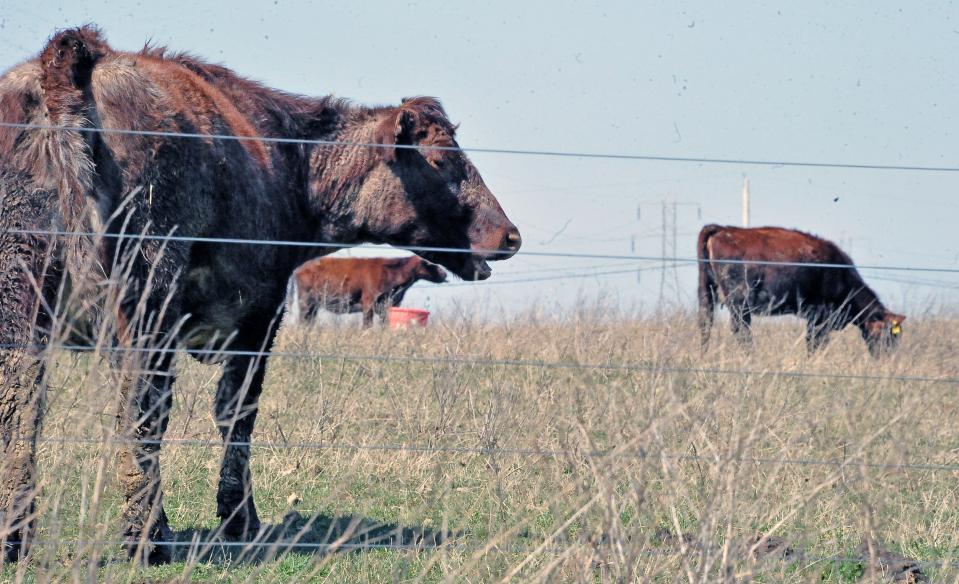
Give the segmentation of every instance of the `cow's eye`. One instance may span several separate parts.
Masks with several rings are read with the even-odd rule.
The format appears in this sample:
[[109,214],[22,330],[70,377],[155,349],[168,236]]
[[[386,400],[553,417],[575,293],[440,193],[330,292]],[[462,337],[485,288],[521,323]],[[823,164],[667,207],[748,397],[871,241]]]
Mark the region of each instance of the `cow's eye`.
[[450,194],[454,197],[459,197],[461,190],[460,183],[455,181],[450,181],[452,182],[447,183]]

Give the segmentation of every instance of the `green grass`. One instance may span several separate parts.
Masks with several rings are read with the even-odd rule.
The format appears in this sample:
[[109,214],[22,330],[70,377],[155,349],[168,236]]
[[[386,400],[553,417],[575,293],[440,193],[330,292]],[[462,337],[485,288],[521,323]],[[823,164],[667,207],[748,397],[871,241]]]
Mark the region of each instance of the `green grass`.
[[[38,549],[30,563],[0,568],[1,581],[208,582],[267,582],[496,581],[506,577],[525,581],[718,580],[724,576],[767,582],[862,581],[868,567],[858,559],[830,563],[816,558],[853,556],[862,538],[872,536],[894,552],[925,562],[959,556],[959,508],[954,473],[860,466],[858,462],[956,464],[954,384],[688,373],[488,365],[275,358],[270,365],[254,442],[255,497],[273,549],[214,546],[190,557],[186,542],[172,565],[141,569],[126,561],[117,546],[83,545],[91,541],[116,541],[119,503],[110,450],[103,445],[43,443],[40,450],[40,539],[59,543]],[[806,356],[799,325],[759,323],[754,350],[746,353],[725,338],[702,356],[689,318],[608,321],[588,314],[566,324],[524,320],[502,325],[439,326],[410,334],[355,330],[283,331],[278,349],[343,354],[410,356],[468,355],[485,359],[521,359],[589,363],[649,363],[658,366],[892,375],[957,376],[955,322],[930,318],[913,323],[900,353],[874,362],[851,330],[839,336],[822,354]],[[215,498],[220,449],[169,444],[162,453],[165,506],[178,540],[209,539],[217,526]],[[59,355],[45,436],[99,436],[112,425],[111,385],[104,365],[83,356]],[[215,441],[218,436],[209,413],[218,369],[185,360],[180,363],[174,413],[167,437]],[[801,560],[756,559],[748,552],[757,532],[780,536],[805,555]],[[527,449],[550,454],[532,455],[354,449],[350,446],[403,444],[434,447]],[[347,542],[428,542],[418,549],[335,551],[310,548],[342,537]],[[848,460],[848,466],[759,463],[753,460]],[[956,579],[956,570],[929,566],[924,570],[933,579]],[[336,448],[304,449],[265,446],[316,442]]]

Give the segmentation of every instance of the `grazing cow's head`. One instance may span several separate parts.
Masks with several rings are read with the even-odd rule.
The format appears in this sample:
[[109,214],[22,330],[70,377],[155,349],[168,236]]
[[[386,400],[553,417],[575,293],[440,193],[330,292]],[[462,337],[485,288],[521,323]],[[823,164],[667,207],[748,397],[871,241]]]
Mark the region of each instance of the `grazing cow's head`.
[[897,348],[903,331],[902,324],[906,317],[899,314],[883,311],[863,323],[861,328],[863,336],[872,355],[878,357],[884,352]]
[[373,139],[376,143],[400,148],[381,148],[376,152],[377,160],[359,188],[353,211],[362,223],[361,232],[368,238],[395,245],[465,249],[473,252],[422,251],[419,255],[443,265],[465,280],[486,279],[492,272],[486,260],[503,260],[515,254],[522,244],[520,235],[465,154],[457,149],[454,126],[448,119],[439,102],[432,98],[418,97],[404,100],[400,106],[373,110],[375,127]]
[[418,264],[415,271],[415,276],[420,279],[435,283],[443,283],[447,281],[447,272],[440,266],[417,257],[418,261]]

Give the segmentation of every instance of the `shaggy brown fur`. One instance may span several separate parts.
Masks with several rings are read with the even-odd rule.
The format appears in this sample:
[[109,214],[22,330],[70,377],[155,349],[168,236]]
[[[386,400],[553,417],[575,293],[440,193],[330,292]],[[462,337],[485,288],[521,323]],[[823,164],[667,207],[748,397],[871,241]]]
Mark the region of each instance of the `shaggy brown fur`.
[[[328,97],[308,98],[273,90],[186,54],[168,55],[163,49],[147,48],[137,53],[113,51],[94,27],[57,32],[39,56],[0,76],[0,117],[6,122],[61,125],[72,129],[0,129],[0,159],[4,167],[24,174],[30,187],[21,192],[57,193],[55,217],[38,214],[30,221],[48,228],[99,229],[118,237],[69,239],[62,258],[72,281],[109,279],[113,296],[106,311],[116,320],[116,340],[122,345],[218,347],[230,338],[230,349],[256,351],[271,347],[287,280],[297,264],[333,249],[267,245],[230,245],[138,238],[138,234],[276,240],[332,241],[346,245],[368,242],[475,250],[471,253],[423,253],[468,280],[490,276],[487,260],[504,259],[519,250],[521,236],[462,152],[425,150],[428,145],[455,146],[455,129],[435,98],[414,98],[394,107],[364,107]],[[169,537],[159,486],[158,441],[166,427],[174,362],[171,353],[123,353],[115,362],[120,371],[150,371],[145,376],[122,375],[119,433],[143,440],[120,453],[120,477],[126,496],[124,535],[131,552],[152,563],[168,560],[168,548],[141,544],[141,533],[151,542]],[[229,355],[218,388],[215,415],[227,443],[216,502],[226,535],[238,536],[258,530],[248,460],[250,441],[266,359]],[[84,132],[82,128],[293,138],[382,144],[384,148],[126,134],[121,132]],[[20,309],[4,313],[0,328],[10,331],[25,326]],[[32,404],[33,389],[4,394],[8,404]],[[6,207],[0,213],[18,222]]]
[[447,274],[443,269],[416,256],[405,258],[342,258],[328,257],[315,259],[297,268],[290,281],[288,321],[293,325],[304,319],[313,319],[320,308],[339,314],[362,312],[364,316],[364,327],[372,326],[374,313],[385,323],[388,308],[400,305],[408,289],[416,282],[422,279],[436,283],[446,282]]
[[733,333],[742,341],[749,342],[752,314],[797,314],[807,319],[807,348],[814,351],[828,341],[829,331],[840,330],[849,324],[858,325],[872,355],[878,355],[884,347],[891,348],[899,341],[904,316],[888,311],[875,294],[864,282],[856,269],[741,263],[723,263],[722,260],[791,263],[831,264],[853,266],[853,261],[832,242],[800,231],[775,227],[747,228],[707,225],[702,228],[698,238],[700,323],[703,346],[708,343],[716,300],[729,308]]
[[48,237],[15,235],[9,231],[47,229],[54,220],[57,205],[55,193],[37,189],[27,176],[0,170],[0,305],[0,383],[0,544],[3,548],[3,559],[15,560],[19,552],[18,542],[29,538],[34,524],[33,500],[36,438],[44,401],[43,362],[36,347],[47,340],[49,323],[41,304],[55,300],[50,285],[57,278],[50,264],[54,242]]

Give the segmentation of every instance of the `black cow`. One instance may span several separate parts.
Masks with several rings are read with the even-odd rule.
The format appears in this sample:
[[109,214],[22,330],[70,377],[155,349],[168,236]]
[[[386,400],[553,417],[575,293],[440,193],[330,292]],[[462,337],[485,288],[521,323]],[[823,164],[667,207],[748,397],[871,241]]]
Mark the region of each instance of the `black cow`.
[[[36,215],[24,217],[31,203],[0,207],[0,223],[52,230],[105,231],[108,237],[64,239],[63,254],[49,263],[23,251],[26,240],[1,247],[0,266],[20,265],[15,258],[24,257],[28,271],[4,295],[21,294],[30,281],[56,291],[61,267],[75,285],[91,279],[102,292],[104,322],[112,323],[121,373],[118,434],[126,438],[119,457],[125,544],[129,552],[152,563],[170,560],[170,547],[151,543],[172,538],[161,502],[159,448],[169,418],[175,352],[161,349],[175,345],[204,350],[229,346],[235,353],[220,355],[225,368],[217,389],[214,414],[226,447],[218,486],[217,513],[229,538],[257,532],[260,525],[252,495],[249,447],[267,360],[251,354],[272,347],[288,278],[299,264],[332,248],[202,241],[211,238],[331,242],[347,246],[364,242],[468,250],[423,253],[465,279],[482,279],[490,276],[488,261],[508,258],[520,248],[521,236],[455,140],[455,127],[435,98],[409,98],[397,106],[365,107],[332,97],[303,97],[264,87],[223,67],[154,47],[131,53],[113,50],[94,26],[55,33],[39,55],[0,75],[0,120],[60,129],[0,128],[0,162],[7,198],[35,197]],[[6,559],[16,558],[32,531],[33,442],[15,438],[34,420],[40,384],[19,383],[0,394],[0,459],[25,461],[4,469],[0,490],[0,537]],[[0,326],[12,329],[1,338],[20,338],[48,317],[43,310],[58,299],[8,298],[0,299]],[[2,356],[4,377],[22,380],[12,361]]]

